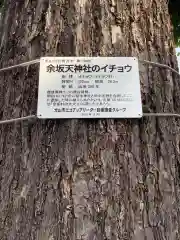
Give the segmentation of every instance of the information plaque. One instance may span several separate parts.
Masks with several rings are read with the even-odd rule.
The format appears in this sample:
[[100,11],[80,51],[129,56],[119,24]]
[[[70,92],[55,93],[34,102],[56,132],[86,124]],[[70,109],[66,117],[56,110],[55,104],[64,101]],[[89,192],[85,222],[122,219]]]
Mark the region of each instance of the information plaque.
[[133,57],[45,57],[40,60],[39,88],[38,91],[38,105],[37,114],[39,118],[47,119],[60,118],[142,118],[142,108],[139,73],[138,63],[138,59]]

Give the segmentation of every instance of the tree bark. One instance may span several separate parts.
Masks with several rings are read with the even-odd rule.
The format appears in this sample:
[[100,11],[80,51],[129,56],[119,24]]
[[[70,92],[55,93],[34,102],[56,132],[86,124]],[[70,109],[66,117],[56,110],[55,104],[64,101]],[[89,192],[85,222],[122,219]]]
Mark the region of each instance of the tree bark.
[[[124,119],[78,120],[40,120],[0,125],[0,240],[22,240],[26,239],[51,240],[171,240],[180,239],[180,190],[179,186],[180,168],[180,143],[179,132],[180,121],[172,117],[157,118],[153,117],[145,117],[139,120]],[[177,69],[177,63],[175,55],[171,25],[166,0],[118,0],[20,0],[7,0],[3,10],[0,29],[0,61],[1,67],[15,64],[45,56],[135,56],[139,58],[166,64]],[[35,114],[37,106],[38,76],[39,65],[35,65],[4,72],[0,74],[0,119],[7,119]],[[154,67],[150,68],[141,64],[140,68],[142,99],[145,112],[180,112],[180,89],[179,78],[168,70]]]

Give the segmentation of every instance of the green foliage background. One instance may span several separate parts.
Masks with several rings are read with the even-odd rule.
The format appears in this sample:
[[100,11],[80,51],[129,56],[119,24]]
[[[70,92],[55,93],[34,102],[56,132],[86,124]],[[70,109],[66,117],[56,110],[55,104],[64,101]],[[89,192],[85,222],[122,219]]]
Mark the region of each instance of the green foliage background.
[[2,8],[4,3],[4,0],[0,0],[0,8]]
[[180,47],[180,0],[169,0],[169,12],[171,16],[173,27],[174,25],[174,34],[175,42],[177,47]]

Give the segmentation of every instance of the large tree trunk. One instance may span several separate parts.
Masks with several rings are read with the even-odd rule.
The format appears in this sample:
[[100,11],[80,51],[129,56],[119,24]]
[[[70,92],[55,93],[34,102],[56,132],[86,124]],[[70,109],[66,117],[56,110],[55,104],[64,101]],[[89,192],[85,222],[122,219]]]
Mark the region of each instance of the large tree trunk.
[[[0,240],[22,240],[26,239],[51,240],[149,240],[180,239],[180,212],[179,173],[180,169],[179,160],[180,155],[179,142],[179,120],[172,117],[161,118],[148,117],[138,120],[40,120],[0,125]],[[99,55],[108,56],[133,56],[170,65],[172,67],[177,68],[171,27],[166,0],[111,0],[6,0],[2,16],[1,26],[0,59],[1,67],[19,63],[45,56],[95,56]],[[38,65],[6,71],[0,75],[0,114],[2,120],[36,113],[38,78]],[[146,112],[180,112],[179,79],[168,70],[140,65],[140,70],[143,104]]]

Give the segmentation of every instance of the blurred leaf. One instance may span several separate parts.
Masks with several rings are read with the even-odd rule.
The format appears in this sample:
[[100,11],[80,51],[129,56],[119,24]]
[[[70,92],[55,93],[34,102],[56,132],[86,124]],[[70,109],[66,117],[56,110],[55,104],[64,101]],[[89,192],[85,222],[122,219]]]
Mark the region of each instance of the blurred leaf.
[[169,0],[169,11],[171,18],[174,29],[174,35],[175,43],[177,47],[180,47],[180,0]]

